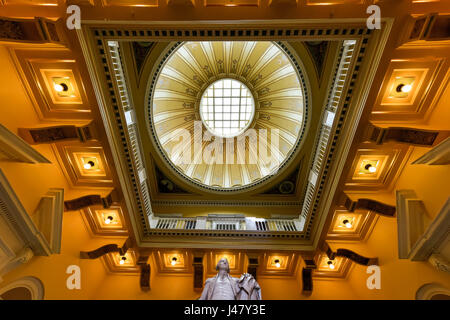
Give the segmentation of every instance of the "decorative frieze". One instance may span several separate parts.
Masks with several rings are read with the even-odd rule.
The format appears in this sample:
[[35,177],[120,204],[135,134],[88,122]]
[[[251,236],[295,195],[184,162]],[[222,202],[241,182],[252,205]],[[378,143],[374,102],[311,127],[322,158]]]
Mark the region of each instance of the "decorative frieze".
[[47,127],[37,128],[19,128],[18,132],[21,137],[30,144],[35,144],[52,143],[60,141],[74,140],[78,140],[81,142],[85,142],[92,139],[95,139],[96,135],[95,131],[91,122],[91,124],[83,126],[68,125]]
[[78,210],[87,207],[95,205],[102,205],[105,209],[110,207],[112,203],[117,201],[117,195],[114,189],[111,193],[104,197],[100,195],[88,195],[84,196],[71,200],[64,201],[64,205],[65,211],[69,211]]
[[344,206],[348,211],[353,212],[358,209],[367,210],[374,212],[381,215],[391,217],[395,216],[396,208],[393,206],[371,199],[366,199],[362,198],[355,201],[350,198],[346,195],[344,195],[345,199],[344,202]]
[[438,131],[426,130],[411,128],[392,127],[384,128],[379,127],[369,124],[365,136],[367,140],[372,141],[378,144],[382,144],[386,142],[392,141],[400,143],[403,143],[420,146],[433,146],[437,144],[446,138],[450,135],[450,131]]

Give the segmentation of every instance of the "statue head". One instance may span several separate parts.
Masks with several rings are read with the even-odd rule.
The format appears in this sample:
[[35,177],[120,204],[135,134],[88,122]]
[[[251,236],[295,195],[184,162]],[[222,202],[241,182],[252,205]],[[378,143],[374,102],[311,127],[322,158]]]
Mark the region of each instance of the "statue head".
[[228,274],[230,271],[230,269],[228,260],[225,258],[223,258],[219,260],[216,266],[216,271],[225,270]]

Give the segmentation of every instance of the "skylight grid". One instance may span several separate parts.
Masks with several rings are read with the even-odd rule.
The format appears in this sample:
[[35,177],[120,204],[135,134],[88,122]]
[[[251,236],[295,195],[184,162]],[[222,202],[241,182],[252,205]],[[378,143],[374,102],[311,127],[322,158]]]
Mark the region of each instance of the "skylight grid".
[[206,89],[201,100],[201,115],[204,123],[213,134],[225,137],[236,136],[243,132],[247,128],[250,123],[254,113],[254,102],[252,94],[244,84],[239,81],[232,79],[222,79],[215,82]]

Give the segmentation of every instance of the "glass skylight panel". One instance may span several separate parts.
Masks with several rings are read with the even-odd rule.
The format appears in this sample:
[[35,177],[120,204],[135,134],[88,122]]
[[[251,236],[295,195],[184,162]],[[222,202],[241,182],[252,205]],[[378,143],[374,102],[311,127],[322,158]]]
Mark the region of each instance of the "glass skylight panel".
[[215,135],[226,137],[231,137],[236,136],[245,131],[252,121],[255,109],[253,96],[246,86],[238,80],[230,79],[222,79],[215,82],[209,86],[202,96],[200,109],[201,117],[208,130]]

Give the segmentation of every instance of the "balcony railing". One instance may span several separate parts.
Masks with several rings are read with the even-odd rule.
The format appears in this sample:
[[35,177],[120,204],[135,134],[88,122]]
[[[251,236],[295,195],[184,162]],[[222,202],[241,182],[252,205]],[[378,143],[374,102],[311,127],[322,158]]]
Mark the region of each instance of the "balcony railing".
[[151,229],[176,230],[207,230],[230,231],[252,231],[275,232],[281,231],[288,232],[301,232],[303,228],[303,224],[300,219],[294,219],[272,218],[267,219],[261,218],[218,215],[212,216],[204,216],[184,218],[182,217],[162,217],[152,216],[150,219],[150,223]]

